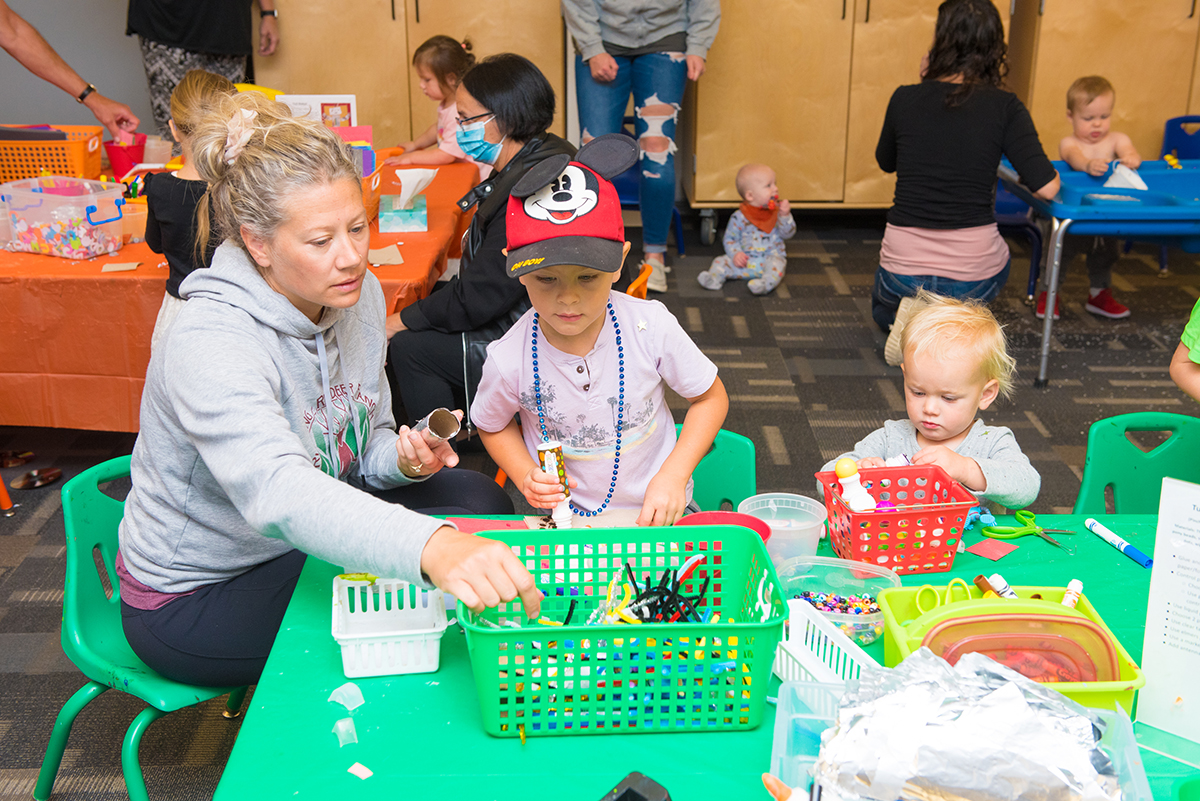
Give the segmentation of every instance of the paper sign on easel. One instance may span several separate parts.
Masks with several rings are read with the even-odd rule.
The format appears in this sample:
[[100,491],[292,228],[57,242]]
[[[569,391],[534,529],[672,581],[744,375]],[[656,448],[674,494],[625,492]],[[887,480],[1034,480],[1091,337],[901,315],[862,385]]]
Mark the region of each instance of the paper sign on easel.
[[1143,646],[1142,664],[1147,680],[1138,697],[1137,718],[1139,722],[1200,743],[1200,685],[1195,681],[1200,672],[1200,511],[1200,485],[1165,477],[1162,488]]
[[436,177],[438,169],[404,169],[395,171],[401,185],[400,195],[386,195],[380,198],[379,217],[379,233],[393,233],[426,232],[428,228],[427,206],[425,197],[422,193]]

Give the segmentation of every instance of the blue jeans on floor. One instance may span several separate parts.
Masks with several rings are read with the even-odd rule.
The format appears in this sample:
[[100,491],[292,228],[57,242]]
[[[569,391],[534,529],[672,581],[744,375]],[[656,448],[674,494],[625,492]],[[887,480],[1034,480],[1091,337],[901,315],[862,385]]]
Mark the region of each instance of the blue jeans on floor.
[[993,301],[1007,282],[1011,266],[1011,257],[1002,270],[992,277],[979,281],[958,281],[932,275],[914,276],[891,273],[882,267],[878,267],[872,292],[872,316],[881,329],[886,332],[890,330],[902,298],[915,296],[921,288],[933,293],[958,299],[979,299],[985,302]]
[[[651,153],[642,148],[639,164],[639,191],[645,253],[665,253],[675,199],[675,178],[674,141],[676,122],[687,79],[686,61],[682,53],[652,53],[631,58],[615,57],[618,68],[617,78],[607,84],[595,81],[586,62],[576,55],[576,88],[583,141],[622,130],[624,114],[632,90],[635,116],[635,133],[640,145],[644,147],[643,137],[667,136],[669,143],[666,148],[651,146]],[[664,104],[674,108],[671,113],[648,113],[644,117],[642,111],[654,97],[651,105]]]

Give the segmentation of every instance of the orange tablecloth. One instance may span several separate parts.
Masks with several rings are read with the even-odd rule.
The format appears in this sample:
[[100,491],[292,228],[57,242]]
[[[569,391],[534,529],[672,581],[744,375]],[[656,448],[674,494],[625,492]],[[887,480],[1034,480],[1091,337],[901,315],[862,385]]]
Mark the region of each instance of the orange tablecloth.
[[[39,426],[137,432],[141,391],[150,355],[151,334],[165,290],[167,263],[144,244],[125,245],[116,255],[80,261],[0,251],[0,425]],[[455,202],[479,179],[476,168],[466,163],[444,166],[426,192],[429,222],[428,233],[380,234],[372,224],[371,248],[397,243],[405,264],[371,268],[381,281],[390,313],[426,296],[445,269],[447,253],[459,232],[462,215]],[[101,273],[104,263],[142,262],[134,271]],[[384,170],[383,194],[395,189],[395,170]]]

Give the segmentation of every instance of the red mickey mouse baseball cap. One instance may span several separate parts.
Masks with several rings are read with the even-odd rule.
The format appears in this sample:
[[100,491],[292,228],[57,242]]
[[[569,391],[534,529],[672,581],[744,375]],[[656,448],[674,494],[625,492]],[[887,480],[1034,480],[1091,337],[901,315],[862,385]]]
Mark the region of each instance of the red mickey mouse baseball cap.
[[637,148],[632,139],[621,133],[596,138],[579,150],[574,161],[562,155],[543,161],[530,170],[514,187],[507,205],[507,274],[514,278],[542,268],[559,265],[577,265],[613,273],[620,269],[624,254],[625,234],[619,199],[609,178],[626,170],[637,160]]

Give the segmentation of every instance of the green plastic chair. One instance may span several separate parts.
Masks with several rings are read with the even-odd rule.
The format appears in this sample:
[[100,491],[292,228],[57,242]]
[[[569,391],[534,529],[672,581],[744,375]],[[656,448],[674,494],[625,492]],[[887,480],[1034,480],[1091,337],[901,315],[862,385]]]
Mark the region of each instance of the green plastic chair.
[[[1080,489],[1073,511],[1074,515],[1106,513],[1105,489],[1112,486],[1115,514],[1154,514],[1158,512],[1162,481],[1165,476],[1200,483],[1200,418],[1166,412],[1137,412],[1099,420],[1089,430],[1085,465]],[[1126,432],[1159,431],[1170,432],[1170,436],[1151,452],[1144,452],[1127,438]]]
[[[66,533],[66,568],[61,639],[65,655],[91,680],[65,703],[55,723],[33,794],[38,801],[49,799],[75,717],[87,704],[111,687],[135,696],[150,704],[132,722],[126,733],[122,749],[122,768],[131,801],[149,801],[138,754],[141,737],[151,722],[166,714],[229,693],[225,717],[236,718],[247,688],[214,688],[193,686],[166,679],[145,665],[132,651],[123,632],[115,562],[118,546],[118,528],[125,504],[99,491],[99,484],[129,475],[131,457],[123,456],[88,469],[63,485],[62,494]],[[98,563],[101,559],[110,591],[106,591]]]
[[[755,446],[752,440],[739,434],[722,429],[718,431],[711,449],[702,459],[693,472],[693,499],[703,511],[718,511],[726,501],[734,511],[741,501],[757,493]],[[676,425],[677,437],[683,425]]]

